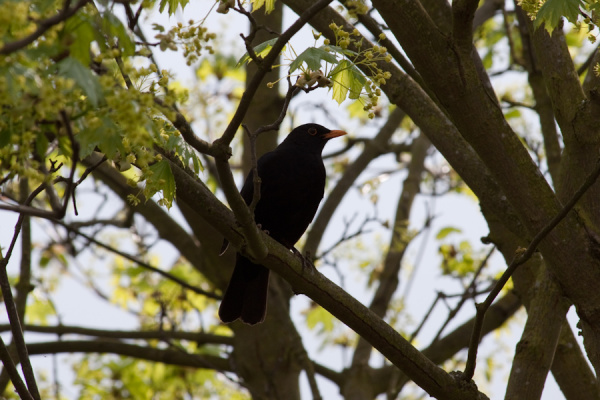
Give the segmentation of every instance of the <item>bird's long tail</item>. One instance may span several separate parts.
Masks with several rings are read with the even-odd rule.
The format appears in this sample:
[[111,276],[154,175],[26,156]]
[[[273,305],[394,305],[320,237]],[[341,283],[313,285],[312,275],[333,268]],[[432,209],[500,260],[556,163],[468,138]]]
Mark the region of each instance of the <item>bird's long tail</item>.
[[233,322],[240,317],[244,323],[252,325],[263,321],[266,314],[269,274],[270,270],[262,265],[255,264],[248,259],[238,254],[234,270],[228,286],[219,309],[219,318],[225,323]]

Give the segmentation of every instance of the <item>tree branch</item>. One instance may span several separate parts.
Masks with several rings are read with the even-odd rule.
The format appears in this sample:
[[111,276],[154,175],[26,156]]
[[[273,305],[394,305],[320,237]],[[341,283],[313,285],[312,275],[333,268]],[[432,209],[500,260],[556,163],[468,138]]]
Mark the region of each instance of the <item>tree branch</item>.
[[[73,335],[82,335],[108,339],[130,339],[134,340],[138,339],[147,340],[168,340],[166,339],[185,340],[193,342],[199,345],[208,344],[220,344],[229,346],[233,345],[233,338],[229,336],[216,335],[203,332],[194,332],[163,330],[136,330],[132,331],[116,330],[105,330],[66,325],[47,326],[24,324],[24,331],[48,334],[53,334],[61,336],[72,334]],[[10,325],[6,324],[0,324],[0,332],[4,332],[10,330]]]
[[7,373],[21,399],[30,400],[34,400],[31,394],[28,390],[25,384],[22,380],[6,346],[2,338],[0,336],[0,360],[1,360],[5,370]]
[[165,278],[180,285],[181,287],[207,297],[218,300],[222,298],[211,292],[206,291],[196,286],[194,286],[179,278],[174,275],[159,268],[153,266],[141,260],[136,257],[121,251],[111,246],[97,240],[64,222],[58,220],[53,222],[60,225],[70,232],[72,232],[92,243],[109,251],[135,263],[141,267],[150,271],[156,273]]
[[123,343],[119,341],[99,340],[88,341],[80,340],[75,340],[71,341],[43,342],[29,344],[28,349],[31,355],[55,354],[66,353],[70,354],[75,353],[108,353],[172,365],[184,367],[203,368],[210,369],[222,372],[233,372],[228,360],[219,357],[208,355],[191,354],[182,351],[166,350],[149,347]]

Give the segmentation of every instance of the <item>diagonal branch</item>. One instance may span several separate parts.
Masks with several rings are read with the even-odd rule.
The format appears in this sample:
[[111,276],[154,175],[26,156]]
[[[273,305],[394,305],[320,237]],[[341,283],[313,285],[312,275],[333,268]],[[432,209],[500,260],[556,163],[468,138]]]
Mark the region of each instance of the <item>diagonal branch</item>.
[[136,257],[121,251],[111,246],[99,241],[64,222],[60,221],[54,221],[54,223],[61,225],[70,232],[72,232],[92,243],[109,251],[137,264],[141,267],[150,271],[156,273],[169,280],[176,283],[186,289],[213,299],[218,300],[222,298],[211,292],[206,291],[196,286],[192,285],[170,273],[159,268],[153,266],[143,261]]
[[0,336],[0,359],[12,382],[14,386],[16,391],[21,398],[27,400],[34,400],[31,394],[28,390],[25,384],[21,378],[16,367],[4,342]]

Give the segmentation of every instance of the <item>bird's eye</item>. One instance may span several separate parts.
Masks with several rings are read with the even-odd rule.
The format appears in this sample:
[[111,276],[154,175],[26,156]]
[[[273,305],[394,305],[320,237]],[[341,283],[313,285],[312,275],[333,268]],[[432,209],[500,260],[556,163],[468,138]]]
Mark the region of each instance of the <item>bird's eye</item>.
[[310,128],[308,131],[309,134],[313,136],[317,134],[317,129],[315,128]]

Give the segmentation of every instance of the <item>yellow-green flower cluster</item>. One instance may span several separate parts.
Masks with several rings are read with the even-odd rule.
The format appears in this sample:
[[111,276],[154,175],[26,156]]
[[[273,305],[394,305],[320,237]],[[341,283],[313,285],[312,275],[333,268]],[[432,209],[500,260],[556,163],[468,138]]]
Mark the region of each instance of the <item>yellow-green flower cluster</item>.
[[173,27],[168,32],[164,32],[164,27],[154,23],[154,28],[160,32],[154,36],[160,41],[159,46],[162,51],[171,50],[175,51],[182,46],[186,60],[188,66],[197,61],[203,50],[207,50],[210,54],[214,54],[214,50],[211,45],[207,45],[208,42],[216,38],[216,34],[208,32],[207,28],[195,23],[194,20],[190,20],[186,26],[180,23]]
[[[367,99],[361,99],[364,104],[363,109],[369,112],[369,118],[374,118],[375,114],[372,110],[377,106],[381,91],[378,86],[386,84],[386,81],[391,78],[391,72],[383,70],[380,66],[379,62],[392,62],[392,56],[387,52],[387,48],[377,44],[368,49],[362,49],[362,39],[361,34],[356,28],[351,32],[347,32],[341,27],[334,23],[328,26],[334,32],[337,46],[346,49],[351,45],[356,49],[356,55],[351,61],[358,66],[366,66],[370,73],[364,73],[368,80],[365,87],[367,94]],[[385,34],[381,33],[378,38],[378,43],[386,38]],[[325,45],[329,44],[326,39]]]
[[527,14],[532,20],[535,19],[536,14],[545,2],[545,0],[518,0],[517,3]]
[[348,0],[344,2],[344,5],[348,11],[349,16],[355,18],[359,15],[364,15],[369,11],[369,7],[364,0]]

